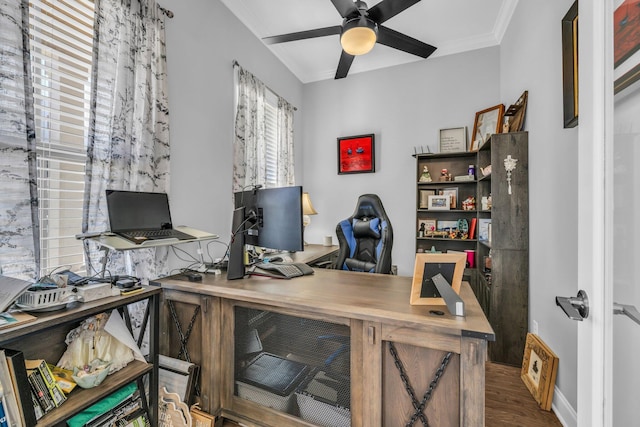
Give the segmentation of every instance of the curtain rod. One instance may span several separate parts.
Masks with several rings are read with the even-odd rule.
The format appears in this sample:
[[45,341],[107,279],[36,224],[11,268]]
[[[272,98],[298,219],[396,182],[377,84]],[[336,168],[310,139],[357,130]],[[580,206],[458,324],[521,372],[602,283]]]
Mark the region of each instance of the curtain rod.
[[174,13],[170,10],[164,8],[160,6],[158,6],[161,11],[170,19],[174,17]]
[[[234,59],[232,62],[232,66],[235,68],[236,66],[240,67],[240,65],[237,60]],[[265,85],[266,88],[273,93],[277,95],[277,93],[273,90],[267,86]],[[293,106],[293,110],[296,111],[297,111],[297,107]]]

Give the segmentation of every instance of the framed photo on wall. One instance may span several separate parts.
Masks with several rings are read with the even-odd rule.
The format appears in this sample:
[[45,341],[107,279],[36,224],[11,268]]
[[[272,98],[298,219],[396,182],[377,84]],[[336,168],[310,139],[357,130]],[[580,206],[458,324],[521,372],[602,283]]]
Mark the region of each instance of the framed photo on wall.
[[617,8],[614,12],[614,93],[617,93],[630,86],[640,79],[640,8],[635,0],[624,0]]
[[338,174],[369,173],[375,172],[375,147],[374,134],[353,136],[337,138]]

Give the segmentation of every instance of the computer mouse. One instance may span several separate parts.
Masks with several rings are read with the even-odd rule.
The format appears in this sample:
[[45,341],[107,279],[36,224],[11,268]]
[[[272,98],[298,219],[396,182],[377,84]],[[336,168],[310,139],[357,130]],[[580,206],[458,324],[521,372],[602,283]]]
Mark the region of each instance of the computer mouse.
[[276,256],[268,259],[269,262],[282,262],[284,261],[282,257],[280,256]]

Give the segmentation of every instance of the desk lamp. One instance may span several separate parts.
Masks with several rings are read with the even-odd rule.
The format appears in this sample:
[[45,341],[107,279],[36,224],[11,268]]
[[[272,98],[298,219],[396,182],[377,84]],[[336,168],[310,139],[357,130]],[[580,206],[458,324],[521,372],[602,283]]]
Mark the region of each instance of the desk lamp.
[[[303,231],[309,225],[311,221],[310,219],[310,215],[316,215],[318,212],[314,208],[310,199],[309,192],[303,192],[302,200],[303,214]],[[304,246],[309,244],[304,240]]]

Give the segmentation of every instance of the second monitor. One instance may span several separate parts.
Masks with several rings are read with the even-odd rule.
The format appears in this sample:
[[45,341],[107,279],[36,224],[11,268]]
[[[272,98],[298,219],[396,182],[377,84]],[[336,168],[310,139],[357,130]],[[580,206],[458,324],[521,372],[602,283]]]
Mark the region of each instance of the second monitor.
[[302,210],[302,186],[292,186],[244,191],[235,193],[235,208],[233,216],[232,236],[227,277],[231,279],[243,278],[245,274],[244,244],[282,251],[300,251],[304,249]]

